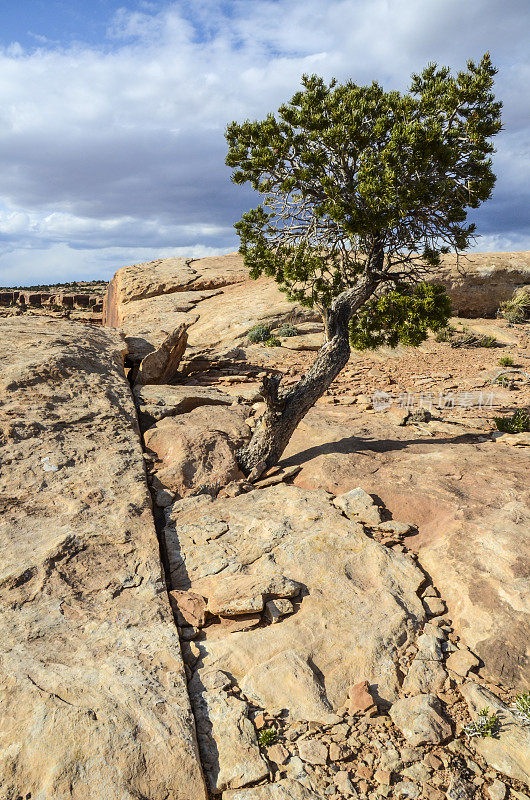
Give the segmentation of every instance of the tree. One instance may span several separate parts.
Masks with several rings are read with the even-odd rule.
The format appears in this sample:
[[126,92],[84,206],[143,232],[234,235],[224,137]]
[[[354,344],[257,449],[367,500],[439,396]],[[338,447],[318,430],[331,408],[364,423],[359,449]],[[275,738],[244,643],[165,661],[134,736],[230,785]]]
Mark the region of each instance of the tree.
[[427,282],[440,261],[441,253],[465,251],[474,237],[475,226],[466,222],[468,208],[476,208],[491,195],[495,180],[490,156],[494,151],[491,138],[501,130],[501,105],[491,92],[496,71],[487,53],[478,64],[468,61],[466,70],[453,75],[449,68],[429,64],[421,74],[413,75],[409,93],[385,92],[378,83],[360,87],[350,81],[340,86],[334,79],[328,84],[318,76],[303,76],[302,87],[290,101],[261,121],[232,122],[227,128],[228,155],[225,162],[233,169],[232,180],[237,184],[248,183],[263,196],[260,206],[245,213],[235,226],[240,238],[240,251],[252,278],[271,275],[290,299],[319,310],[325,326],[325,342],[309,371],[293,388],[282,390],[279,377],[267,377],[261,389],[268,407],[248,446],[237,453],[241,468],[254,478],[278,461],[298,423],[330,385],[349,360],[351,346],[370,347],[401,342],[416,345],[447,322],[451,307],[442,288]]

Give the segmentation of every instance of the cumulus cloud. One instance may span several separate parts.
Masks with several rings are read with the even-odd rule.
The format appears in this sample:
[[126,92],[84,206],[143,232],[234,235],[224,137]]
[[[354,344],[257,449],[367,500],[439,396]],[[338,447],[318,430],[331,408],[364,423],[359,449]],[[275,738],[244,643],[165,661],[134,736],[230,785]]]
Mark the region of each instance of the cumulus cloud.
[[530,49],[522,34],[530,20],[528,0],[469,0],[464,5],[458,0],[298,0],[188,0],[164,5],[144,4],[143,12],[122,9],[108,22],[107,39],[98,46],[41,41],[29,52],[14,43],[0,52],[0,284],[8,284],[16,274],[18,281],[58,280],[60,276],[108,276],[121,264],[171,253],[227,252],[238,247],[232,224],[253,201],[250,192],[231,185],[225,163],[224,127],[229,120],[260,117],[293,94],[304,71],[365,82],[377,79],[387,88],[407,89],[410,74],[432,59],[457,68],[489,49],[500,70],[496,90],[505,104],[504,131],[498,138],[497,171],[500,177],[493,199],[474,215],[481,234],[477,249],[490,249],[490,243],[503,243],[503,249],[530,248],[530,226],[526,213],[530,193],[529,98]]

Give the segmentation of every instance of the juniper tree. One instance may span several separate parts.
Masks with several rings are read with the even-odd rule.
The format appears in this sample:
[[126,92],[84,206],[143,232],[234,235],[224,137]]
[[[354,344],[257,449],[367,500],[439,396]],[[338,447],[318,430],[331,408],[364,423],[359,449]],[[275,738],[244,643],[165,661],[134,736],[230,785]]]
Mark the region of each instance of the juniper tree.
[[240,251],[252,278],[270,275],[291,300],[319,310],[324,323],[325,341],[308,373],[293,387],[283,389],[277,376],[265,378],[262,389],[267,408],[248,446],[237,454],[242,469],[255,477],[279,460],[296,426],[348,362],[351,346],[365,348],[402,343],[416,346],[447,322],[451,308],[444,290],[430,281],[443,253],[468,249],[476,227],[467,222],[467,212],[489,198],[495,182],[491,160],[492,138],[501,128],[501,105],[491,92],[496,71],[487,53],[478,64],[468,61],[466,70],[453,75],[449,68],[429,64],[421,74],[413,74],[409,92],[386,91],[376,82],[366,86],[325,81],[317,76],[303,76],[301,89],[274,114],[260,121],[233,122],[227,126],[227,165],[233,168],[232,180],[237,184],[248,183],[262,195],[260,205],[244,214],[235,226],[240,238]]

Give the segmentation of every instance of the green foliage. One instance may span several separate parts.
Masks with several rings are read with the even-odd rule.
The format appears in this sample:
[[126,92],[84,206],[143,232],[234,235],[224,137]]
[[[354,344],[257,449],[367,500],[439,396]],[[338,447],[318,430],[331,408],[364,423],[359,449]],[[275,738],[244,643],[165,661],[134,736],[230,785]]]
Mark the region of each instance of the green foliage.
[[516,291],[511,299],[501,304],[498,315],[504,318],[509,322],[517,324],[526,322],[530,317],[530,287],[523,287]]
[[475,346],[490,348],[498,347],[498,343],[494,336],[489,336],[485,335],[485,336],[480,337],[478,341]]
[[444,329],[451,314],[450,302],[443,287],[425,283],[421,283],[413,287],[401,286],[378,297],[371,298],[354,317],[350,322],[350,340],[353,347],[362,350],[383,345],[394,347],[398,344],[417,346],[427,338],[429,330],[438,331]]
[[[227,165],[233,169],[232,180],[237,184],[249,183],[261,196],[261,204],[244,214],[235,226],[240,238],[240,251],[253,279],[265,274],[274,278],[290,299],[321,310],[329,309],[336,297],[368,277],[377,297],[378,319],[385,322],[381,332],[371,325],[371,334],[383,341],[394,339],[378,305],[383,292],[389,293],[388,308],[395,315],[403,336],[411,341],[422,340],[415,324],[406,332],[401,312],[396,311],[404,283],[425,280],[444,252],[465,250],[473,239],[474,225],[466,223],[467,209],[476,208],[490,196],[495,180],[490,157],[494,150],[491,138],[501,130],[501,105],[491,92],[496,71],[487,53],[478,64],[469,61],[466,70],[453,75],[448,68],[430,64],[418,75],[413,75],[409,92],[385,91],[379,84],[327,83],[316,75],[302,77],[302,88],[273,114],[260,121],[231,122],[227,128]],[[443,316],[445,304],[439,293]]]
[[500,374],[496,378],[492,380],[492,383],[496,384],[505,388],[512,389],[514,384],[514,380],[510,378],[506,375]]
[[277,735],[275,731],[271,728],[265,728],[260,732],[258,737],[258,741],[261,746],[268,746],[276,741]]
[[267,326],[260,324],[257,325],[252,327],[247,333],[247,337],[251,343],[258,343],[263,342],[267,340],[271,337],[271,331]]
[[514,366],[514,361],[512,357],[508,356],[504,356],[498,359],[499,366],[500,365],[506,367],[510,367]]
[[435,341],[441,343],[449,343],[452,339],[456,333],[456,329],[450,325],[446,325],[437,332],[435,336]]
[[513,706],[516,715],[524,724],[530,724],[530,692],[523,692],[517,696],[514,701]]
[[518,433],[530,431],[530,415],[523,409],[518,409],[514,414],[508,417],[495,417],[494,419],[497,429],[502,432],[515,434]]
[[278,336],[285,338],[292,337],[298,335],[298,331],[296,327],[288,323],[283,323],[280,327],[277,332]]
[[477,720],[464,726],[464,732],[468,738],[481,737],[492,737],[500,729],[500,718],[495,714],[489,714],[489,708],[487,707],[479,712]]
[[463,347],[467,348],[476,347],[484,347],[489,348],[498,346],[498,342],[494,337],[480,334],[476,334],[470,331],[466,327],[462,327],[461,331],[457,331],[454,327],[447,325],[438,332],[435,337],[435,341],[449,343],[451,347],[456,348]]
[[526,322],[526,317],[524,312],[521,308],[517,307],[507,308],[508,309],[503,310],[502,315],[507,321],[513,324],[520,324]]
[[267,339],[264,343],[265,346],[270,347],[274,347],[281,346],[281,341],[279,338],[271,336],[271,337]]

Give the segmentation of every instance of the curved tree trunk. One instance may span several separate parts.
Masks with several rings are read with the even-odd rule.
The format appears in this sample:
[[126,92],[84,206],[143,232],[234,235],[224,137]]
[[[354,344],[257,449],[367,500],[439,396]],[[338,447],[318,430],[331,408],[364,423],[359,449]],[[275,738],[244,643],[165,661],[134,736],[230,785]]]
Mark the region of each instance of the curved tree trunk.
[[295,429],[311,408],[330,386],[349,360],[350,352],[348,323],[355,311],[363,305],[373,292],[374,283],[366,278],[361,284],[340,294],[324,316],[326,342],[319,351],[315,361],[304,377],[290,390],[283,392],[280,388],[281,377],[268,377],[264,379],[261,388],[267,407],[256,428],[249,444],[236,453],[242,470],[253,480],[257,480],[265,470],[275,465],[281,457]]

